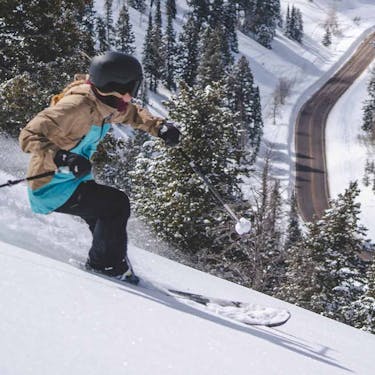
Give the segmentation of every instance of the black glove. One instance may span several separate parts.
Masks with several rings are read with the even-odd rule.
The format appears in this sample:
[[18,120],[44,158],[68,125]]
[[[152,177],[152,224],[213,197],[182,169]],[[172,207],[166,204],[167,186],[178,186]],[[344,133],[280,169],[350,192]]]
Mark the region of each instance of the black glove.
[[72,173],[73,173],[76,178],[81,178],[90,173],[91,171],[91,164],[89,160],[82,156],[68,151],[60,150],[55,154],[54,161],[57,167],[63,167],[67,166]]
[[161,127],[159,131],[158,136],[164,140],[166,145],[169,146],[173,147],[179,144],[181,134],[179,130],[177,129],[173,123],[167,122],[161,126]]

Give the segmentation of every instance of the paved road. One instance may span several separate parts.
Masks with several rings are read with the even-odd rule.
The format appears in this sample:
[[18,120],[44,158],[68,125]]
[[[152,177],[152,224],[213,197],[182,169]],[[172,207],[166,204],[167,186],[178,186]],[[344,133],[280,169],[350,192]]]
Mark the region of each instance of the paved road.
[[345,65],[318,91],[304,104],[299,113],[295,128],[296,174],[296,189],[298,206],[302,216],[305,221],[312,221],[314,217],[319,218],[328,206],[329,194],[328,178],[326,165],[325,144],[325,131],[326,123],[329,113],[340,97],[370,64],[375,56],[375,33],[374,33],[363,42]]

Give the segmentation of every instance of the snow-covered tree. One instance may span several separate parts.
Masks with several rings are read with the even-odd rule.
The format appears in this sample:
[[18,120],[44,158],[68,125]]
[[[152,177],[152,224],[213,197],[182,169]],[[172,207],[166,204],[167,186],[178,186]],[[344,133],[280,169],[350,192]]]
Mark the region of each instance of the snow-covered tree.
[[94,0],[87,0],[84,7],[81,25],[83,35],[83,39],[81,45],[82,51],[86,53],[89,56],[93,56],[95,53],[95,45],[96,35],[95,30],[96,16],[96,12],[94,6]]
[[373,140],[375,137],[375,70],[374,68],[369,82],[367,88],[368,97],[364,103],[363,110],[363,118],[362,129],[372,135]]
[[132,181],[129,173],[134,169],[137,158],[143,148],[143,144],[150,138],[147,133],[140,131],[135,131],[133,137],[125,138],[119,138],[114,136],[110,131],[99,145],[93,160],[94,164],[95,175],[98,181],[117,188],[124,191],[128,194],[131,194],[132,188]]
[[228,35],[228,40],[231,51],[235,53],[239,53],[238,47],[237,26],[238,22],[237,11],[237,5],[236,0],[229,0],[224,4],[223,13],[223,23],[225,26],[226,32]]
[[144,13],[145,12],[147,7],[146,6],[146,0],[128,0],[128,5],[133,8],[137,10],[142,13]]
[[222,26],[219,25],[214,29],[208,26],[203,34],[201,50],[201,58],[199,62],[197,82],[203,87],[210,84],[212,82],[217,82],[225,78],[226,71],[233,58],[229,50],[228,40],[227,40]]
[[203,20],[207,20],[210,13],[210,0],[187,0],[187,3],[192,10],[193,14],[201,23]]
[[301,229],[299,225],[299,221],[297,201],[296,194],[293,190],[290,200],[290,208],[288,222],[288,226],[286,234],[285,249],[287,250],[293,247],[294,245],[299,243],[302,239],[302,234]]
[[74,57],[80,47],[83,36],[81,26],[78,20],[82,19],[84,4],[84,0],[52,0],[48,2],[20,0],[7,2],[4,13],[0,15],[0,34],[1,58],[2,62],[0,74],[1,81],[11,78],[20,73],[33,71],[38,63],[46,64],[64,56]]
[[254,162],[260,146],[260,142],[263,134],[263,125],[259,93],[258,89],[254,84],[254,79],[247,59],[242,56],[227,77],[227,96],[229,108],[233,111],[239,113],[241,138],[241,142],[240,147],[245,148],[249,151],[249,161]]
[[236,131],[236,119],[231,112],[226,110],[222,102],[223,88],[218,84],[214,84],[208,89],[191,88],[184,84],[180,84],[179,95],[168,103],[170,117],[181,125],[183,140],[179,148],[165,148],[162,142],[156,142],[147,155],[138,158],[136,167],[133,177],[135,181],[134,190],[137,211],[156,231],[161,236],[185,251],[193,253],[212,246],[214,238],[210,232],[222,219],[225,215],[221,206],[216,201],[201,180],[193,171],[181,150],[198,165],[218,190],[228,204],[237,200],[242,196],[239,187],[241,154],[235,146],[238,142],[238,135]]
[[114,46],[115,44],[115,32],[113,16],[113,0],[105,0],[104,5],[104,9],[105,13],[104,15],[104,19],[103,19],[106,32],[106,40],[110,48]]
[[125,3],[124,3],[120,10],[119,16],[116,24],[115,43],[117,50],[128,54],[133,54],[135,51],[135,45],[134,47],[135,38],[131,23],[129,17],[129,12],[127,7]]
[[[50,96],[61,90],[72,79],[74,74],[87,69],[88,61],[82,57],[80,51],[87,46],[86,34],[82,25],[85,8],[84,0],[52,0],[48,2],[19,0],[6,3],[6,12],[0,14],[0,43],[1,51],[0,55],[1,107],[1,125],[5,128],[18,129],[20,125],[24,126],[29,119],[49,102]],[[24,108],[18,108],[17,103],[22,103]],[[22,93],[23,98],[14,97]],[[16,131],[10,131],[14,136]]]
[[18,137],[20,131],[33,116],[35,114],[42,110],[45,104],[40,97],[41,90],[37,82],[34,82],[31,74],[25,71],[23,74],[19,74],[1,84],[0,85],[0,132],[4,132],[14,137]]
[[252,37],[261,44],[267,48],[271,48],[271,43],[275,36],[276,32],[276,27],[280,18],[280,0],[239,0],[240,9],[244,12],[244,17],[242,22],[241,29],[244,33]]
[[[158,10],[157,15],[158,22],[153,22],[152,14],[150,11],[148,26],[144,42],[143,51],[143,57],[142,61],[145,74],[146,78],[149,83],[149,87],[151,91],[156,91],[159,83],[163,77],[164,69],[164,56],[162,34],[161,26],[160,24],[161,20]],[[160,0],[159,2],[159,8],[160,6]]]
[[303,38],[303,20],[301,11],[293,5],[291,11],[290,10],[289,5],[288,5],[285,25],[285,30],[284,32],[287,37],[301,43]]
[[167,0],[166,3],[166,10],[167,16],[169,16],[173,19],[175,19],[177,14],[176,3],[176,1],[174,0]]
[[235,5],[233,1],[225,2],[222,0],[213,0],[210,5],[209,15],[207,21],[209,26],[213,29],[220,27],[222,29],[224,37],[228,45],[229,50],[238,53],[238,42],[236,30],[237,18],[236,9]]
[[330,208],[326,211],[321,219],[307,225],[307,232],[301,242],[294,245],[288,251],[286,281],[280,292],[280,296],[294,303],[316,312],[351,325],[356,325],[355,303],[366,293],[368,281],[366,275],[367,265],[358,255],[363,249],[365,237],[365,230],[359,222],[360,205],[354,202],[359,193],[357,183],[351,183],[348,189],[330,202]]
[[177,63],[178,77],[190,86],[192,86],[196,83],[197,73],[199,62],[199,56],[200,34],[202,27],[202,23],[192,12],[183,27],[182,31],[179,36],[178,47],[178,54]]
[[164,77],[164,81],[166,86],[170,91],[176,88],[177,61],[176,62],[177,50],[176,37],[175,32],[173,28],[173,19],[172,14],[169,14],[167,18],[167,26],[166,31],[164,37],[164,58],[165,64]]
[[325,33],[322,40],[322,43],[325,47],[329,47],[332,43],[332,33],[330,28],[328,27],[325,28]]
[[107,40],[107,34],[104,19],[100,16],[98,16],[96,20],[96,29],[97,37],[98,51],[101,52],[105,52],[109,50],[110,46]]
[[364,295],[360,296],[357,300],[353,301],[348,305],[341,308],[340,313],[344,317],[344,321],[350,324],[355,327],[375,334],[375,267],[375,262],[373,262],[367,273],[367,277],[368,283],[367,290]]

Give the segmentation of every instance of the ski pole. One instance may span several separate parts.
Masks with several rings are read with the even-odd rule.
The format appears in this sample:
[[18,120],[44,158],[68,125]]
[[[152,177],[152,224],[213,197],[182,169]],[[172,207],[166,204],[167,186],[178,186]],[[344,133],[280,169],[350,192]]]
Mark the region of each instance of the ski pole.
[[55,171],[50,171],[48,172],[47,172],[29,177],[17,180],[9,180],[7,183],[0,185],[0,188],[4,187],[11,186],[18,184],[22,182],[29,181],[46,177],[51,176],[55,174]]
[[221,203],[224,208],[236,223],[235,230],[236,228],[237,233],[241,235],[242,234],[247,233],[251,230],[251,225],[249,221],[243,217],[239,218],[223,199],[217,190],[212,184],[208,178],[203,173],[199,167],[195,163],[186,153],[185,151],[180,148],[179,150],[181,154],[188,163],[194,172],[201,178],[217,200]]

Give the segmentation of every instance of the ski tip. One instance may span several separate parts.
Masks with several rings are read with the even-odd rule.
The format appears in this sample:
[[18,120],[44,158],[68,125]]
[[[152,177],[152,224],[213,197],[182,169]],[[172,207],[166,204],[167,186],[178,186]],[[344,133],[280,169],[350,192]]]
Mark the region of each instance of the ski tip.
[[291,313],[290,312],[286,310],[285,313],[285,317],[282,319],[274,322],[270,322],[264,325],[266,326],[270,328],[272,328],[277,327],[283,325],[288,322],[291,317]]

